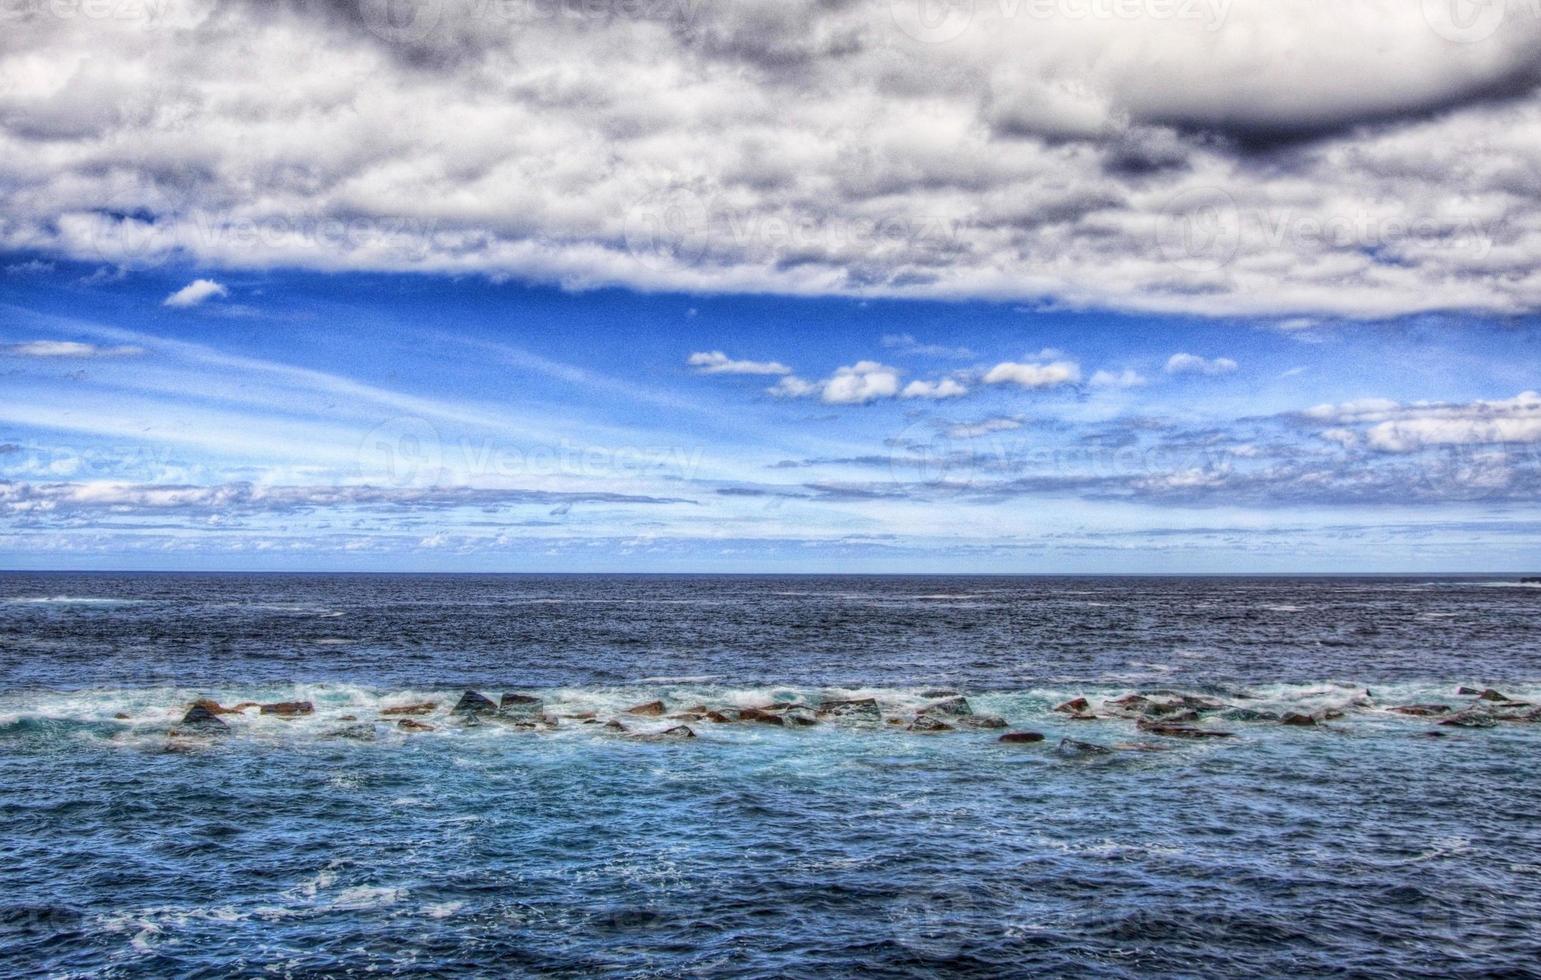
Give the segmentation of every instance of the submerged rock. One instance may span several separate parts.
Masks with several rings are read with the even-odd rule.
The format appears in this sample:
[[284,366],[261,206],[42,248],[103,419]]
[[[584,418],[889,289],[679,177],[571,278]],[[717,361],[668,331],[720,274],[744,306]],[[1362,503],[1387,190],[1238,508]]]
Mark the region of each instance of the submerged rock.
[[941,733],[955,731],[954,726],[929,715],[921,714],[907,727],[908,731],[918,733]]
[[1484,712],[1472,711],[1465,711],[1437,723],[1444,726],[1468,728],[1494,728],[1497,722],[1492,716]]
[[434,725],[420,722],[408,718],[404,718],[397,721],[397,728],[404,731],[413,732],[429,732],[437,730]]
[[1105,704],[1126,709],[1136,709],[1141,707],[1148,703],[1150,699],[1141,694],[1130,694],[1119,698],[1105,701]]
[[1453,710],[1450,705],[1440,704],[1415,704],[1411,705],[1395,706],[1387,709],[1391,712],[1416,717],[1426,717],[1447,714]]
[[1067,701],[1053,708],[1053,711],[1068,714],[1085,714],[1089,713],[1090,705],[1086,698],[1082,697],[1078,697]]
[[1089,743],[1067,738],[1062,738],[1055,748],[1055,752],[1060,755],[1070,757],[1094,757],[1111,755],[1113,750],[1107,747],[1093,743]]
[[949,717],[960,717],[972,715],[973,711],[967,699],[961,696],[956,696],[945,699],[926,706],[920,709],[918,714]]
[[129,720],[131,717],[127,712],[118,712],[113,715],[114,720]]
[[706,720],[719,724],[730,723],[737,719],[734,715],[724,711],[708,710],[704,716]]
[[626,713],[631,715],[656,717],[663,716],[666,710],[664,702],[660,700],[656,700],[636,705],[626,709]]
[[520,693],[504,693],[500,699],[499,710],[506,713],[533,713],[541,711],[544,703],[541,698],[531,695]]
[[195,702],[184,715],[180,724],[185,727],[204,734],[226,732],[229,726],[208,707],[200,702]]
[[383,716],[422,715],[430,713],[437,708],[439,702],[431,701],[384,707],[379,713]]
[[1221,719],[1230,721],[1249,722],[1278,721],[1281,717],[1278,713],[1247,708],[1233,708],[1220,714]]
[[370,723],[361,723],[343,727],[326,733],[325,737],[332,738],[338,738],[361,741],[373,741],[376,737],[376,731],[374,725]]
[[985,715],[975,714],[958,718],[956,722],[960,727],[974,729],[994,730],[1008,727],[1008,722],[1003,717],[995,715]]
[[624,733],[628,731],[620,721],[612,719],[603,725],[603,730],[611,732],[615,732]]
[[881,709],[875,698],[858,699],[825,701],[817,707],[817,713],[821,716],[847,721],[875,723],[881,721]]
[[803,706],[795,706],[782,711],[783,724],[787,726],[808,727],[818,724],[817,714],[811,709]]
[[961,692],[955,690],[945,689],[931,689],[921,691],[919,696],[926,699],[940,699],[962,697]]
[[1045,737],[1042,733],[1031,731],[1006,732],[998,738],[999,742],[1010,744],[1021,744],[1036,743],[1044,741]]
[[472,690],[466,690],[452,710],[453,713],[475,715],[496,713],[497,705],[488,698]]
[[752,722],[780,726],[785,725],[785,721],[781,714],[761,708],[742,708],[738,713],[738,721]]
[[1168,722],[1159,722],[1141,721],[1137,726],[1140,730],[1161,736],[1193,739],[1233,737],[1233,733],[1227,731],[1201,728],[1188,725],[1176,724]]
[[697,737],[695,732],[687,726],[680,725],[672,727],[660,732],[643,733],[635,736],[640,739],[650,741],[671,741],[693,739]]
[[1281,724],[1288,726],[1305,727],[1312,727],[1316,725],[1317,721],[1312,715],[1293,712],[1283,714],[1280,720]]
[[260,713],[264,715],[275,715],[283,717],[292,717],[312,714],[314,710],[313,702],[308,701],[294,701],[290,702],[279,702],[260,705]]

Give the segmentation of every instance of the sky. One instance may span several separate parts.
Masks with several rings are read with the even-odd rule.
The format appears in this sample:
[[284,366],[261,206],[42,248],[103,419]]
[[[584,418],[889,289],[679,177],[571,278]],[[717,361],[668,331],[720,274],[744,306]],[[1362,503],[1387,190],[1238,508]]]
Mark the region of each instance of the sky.
[[359,0],[262,4],[197,0],[0,0],[0,568],[471,571],[1214,573],[1541,571],[1541,0],[1359,0],[1000,0],[693,3],[689,0]]

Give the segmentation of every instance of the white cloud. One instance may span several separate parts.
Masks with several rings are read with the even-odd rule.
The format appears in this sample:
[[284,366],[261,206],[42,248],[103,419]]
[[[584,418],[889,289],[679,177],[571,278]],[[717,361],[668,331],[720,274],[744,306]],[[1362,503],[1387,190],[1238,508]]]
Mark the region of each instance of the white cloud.
[[[1426,402],[1403,404],[1386,399],[1368,398],[1337,404],[1320,405],[1302,412],[1304,419],[1335,424],[1318,433],[1319,437],[1347,445],[1355,443],[1361,438],[1372,449],[1390,453],[1406,453],[1428,448],[1541,443],[1541,394],[1527,390],[1511,398],[1457,403]],[[1365,426],[1362,432],[1352,426]]]
[[818,381],[809,381],[793,376],[784,377],[767,391],[775,396],[797,398],[818,395],[823,402],[830,404],[862,404],[898,396],[900,372],[896,369],[871,360],[862,360],[853,365],[839,368],[828,378]]
[[211,279],[198,279],[166,297],[162,304],[169,307],[187,308],[196,306],[213,297],[225,297],[229,295],[227,287]]
[[1188,353],[1178,353],[1170,356],[1164,368],[1167,374],[1197,374],[1214,376],[1232,373],[1238,369],[1238,363],[1230,358],[1220,357],[1209,359]]
[[772,375],[787,375],[791,373],[791,368],[778,362],[770,361],[733,360],[721,351],[692,353],[686,362],[703,374]]
[[136,356],[144,353],[142,348],[129,345],[105,346],[79,342],[36,340],[0,346],[0,353],[11,356],[43,358],[79,358]]
[[966,346],[952,346],[919,342],[911,333],[884,335],[881,339],[882,347],[917,356],[966,359],[974,357],[974,352]]
[[994,417],[971,423],[961,423],[950,426],[946,431],[947,436],[956,439],[971,439],[999,432],[1021,429],[1023,423],[1020,419],[1008,417]]
[[1541,185],[1522,177],[1541,169],[1541,19],[1532,0],[1483,5],[1478,35],[1425,17],[1445,5],[1399,0],[1207,0],[1166,6],[1169,14],[1071,18],[1056,4],[953,4],[940,23],[905,18],[915,3],[760,0],[720,3],[562,5],[561,16],[529,16],[529,4],[440,3],[405,27],[380,14],[390,5],[181,0],[140,18],[12,17],[0,39],[0,151],[7,193],[0,200],[0,246],[134,268],[176,257],[220,268],[357,269],[521,278],[579,288],[1053,300],[1059,305],[1205,314],[1372,318],[1452,308],[1514,313],[1541,310]]
[[1079,365],[1074,362],[1061,360],[1043,364],[1033,363],[1001,362],[990,369],[981,379],[987,384],[1000,384],[1009,383],[1031,389],[1050,388],[1077,382],[1082,378]]
[[1121,388],[1125,389],[1143,386],[1147,383],[1146,379],[1137,372],[1131,369],[1125,369],[1120,372],[1113,372],[1106,370],[1098,370],[1090,377],[1089,384],[1094,387],[1109,388]]
[[901,393],[903,398],[917,398],[939,400],[960,397],[968,394],[969,390],[965,385],[953,378],[943,378],[936,381],[915,380],[906,385]]

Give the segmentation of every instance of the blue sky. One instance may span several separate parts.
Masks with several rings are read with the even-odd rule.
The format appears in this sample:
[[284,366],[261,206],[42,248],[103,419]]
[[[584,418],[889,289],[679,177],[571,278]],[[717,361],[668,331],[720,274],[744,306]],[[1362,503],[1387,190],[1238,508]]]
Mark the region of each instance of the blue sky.
[[[1009,303],[579,292],[467,277],[280,271],[232,274],[176,265],[103,276],[100,266],[15,254],[0,281],[4,535],[0,558],[9,567],[451,570],[1166,571],[1521,570],[1537,561],[1535,438],[1541,407],[1519,397],[1533,386],[1540,333],[1534,320],[1421,317],[1373,324],[1257,322],[1067,311]],[[909,383],[947,380],[962,394],[902,397]],[[829,380],[865,361],[872,386],[829,386]],[[167,305],[199,280],[219,286],[193,305]],[[789,376],[810,391],[776,394]],[[1494,420],[1515,426],[1501,441]]]

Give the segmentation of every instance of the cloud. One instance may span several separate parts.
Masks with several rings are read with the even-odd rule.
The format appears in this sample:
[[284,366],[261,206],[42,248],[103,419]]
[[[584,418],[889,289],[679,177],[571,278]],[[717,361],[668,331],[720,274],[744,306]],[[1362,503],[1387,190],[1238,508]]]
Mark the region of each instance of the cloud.
[[1089,384],[1094,387],[1107,388],[1120,388],[1125,389],[1143,386],[1147,383],[1145,378],[1132,369],[1125,369],[1120,372],[1113,372],[1106,370],[1098,370],[1090,377]]
[[961,397],[968,394],[969,390],[964,384],[953,378],[944,378],[936,381],[915,380],[907,384],[901,393],[901,397],[940,400]]
[[864,360],[848,367],[839,367],[832,377],[823,383],[821,397],[827,404],[864,404],[877,399],[893,397],[898,392],[899,376],[897,370],[873,361]]
[[37,340],[0,346],[0,353],[10,356],[40,358],[86,358],[139,356],[144,353],[143,348],[129,345],[104,346],[80,342]]
[[721,351],[691,353],[686,363],[697,369],[699,373],[706,374],[763,375],[787,375],[791,373],[791,368],[778,362],[770,361],[766,362],[745,360],[733,360]]
[[[1464,403],[1419,402],[1405,405],[1386,399],[1363,399],[1335,405],[1319,405],[1301,414],[1311,421],[1339,423],[1318,433],[1322,438],[1349,444],[1362,438],[1369,448],[1388,453],[1409,453],[1429,448],[1541,443],[1541,394],[1527,390],[1509,399],[1481,400]],[[1352,425],[1367,426],[1361,433]]]
[[[934,22],[914,3],[745,0],[739,3],[562,4],[560,16],[531,15],[529,3],[432,3],[408,25],[382,12],[401,4],[187,0],[82,30],[77,17],[9,18],[0,46],[0,141],[8,164],[0,207],[0,249],[135,268],[176,260],[218,269],[360,270],[521,279],[579,289],[1043,300],[1059,305],[1215,316],[1325,316],[1367,320],[1449,309],[1516,315],[1541,309],[1541,185],[1529,177],[1541,166],[1541,19],[1532,0],[1479,5],[1472,25],[1438,18],[1444,4],[1391,0],[1200,0],[1107,17],[1070,17],[1062,4],[953,4]],[[338,98],[337,78],[371,80],[355,97]]]
[[1021,419],[1009,417],[994,417],[970,423],[960,423],[949,426],[945,431],[948,437],[954,439],[972,439],[995,433],[1020,429],[1024,424]]
[[227,287],[211,279],[197,279],[181,289],[167,296],[163,302],[164,306],[179,308],[188,308],[196,306],[213,297],[225,297],[229,295]]
[[911,334],[885,334],[881,339],[881,344],[885,348],[916,356],[963,359],[971,358],[975,356],[970,348],[962,346],[952,346],[920,342]]
[[981,380],[987,384],[1014,384],[1024,388],[1035,389],[1051,388],[1078,382],[1081,377],[1079,365],[1071,361],[1060,360],[1042,364],[1030,363],[1002,362],[989,369]]
[[1187,353],[1178,353],[1171,356],[1166,363],[1164,371],[1171,375],[1192,374],[1215,376],[1231,373],[1237,370],[1238,366],[1237,362],[1229,358],[1221,357],[1210,359]]

